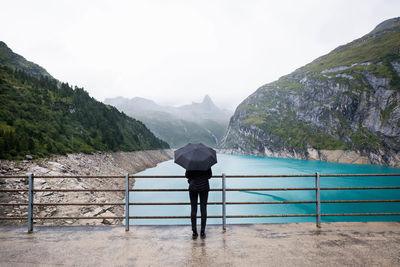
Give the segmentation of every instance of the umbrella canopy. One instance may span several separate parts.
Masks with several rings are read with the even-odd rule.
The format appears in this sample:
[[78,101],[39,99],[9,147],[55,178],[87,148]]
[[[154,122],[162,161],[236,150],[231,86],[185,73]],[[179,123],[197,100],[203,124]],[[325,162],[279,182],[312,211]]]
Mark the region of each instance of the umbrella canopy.
[[216,151],[209,147],[202,144],[203,143],[195,144],[190,143],[179,149],[174,152],[174,158],[176,159],[173,161],[187,170],[202,170],[204,171],[210,169],[217,161]]

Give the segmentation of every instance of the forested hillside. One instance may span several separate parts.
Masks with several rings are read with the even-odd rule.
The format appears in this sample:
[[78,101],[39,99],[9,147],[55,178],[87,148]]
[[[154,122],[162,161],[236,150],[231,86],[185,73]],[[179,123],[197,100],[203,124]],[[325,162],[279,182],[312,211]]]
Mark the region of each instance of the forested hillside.
[[62,154],[75,152],[112,151],[129,151],[164,148],[169,148],[168,144],[154,136],[143,123],[129,117],[115,108],[104,104],[90,97],[84,89],[76,87],[72,88],[68,83],[62,83],[48,76],[35,77],[21,70],[17,66],[13,68],[4,65],[0,66],[0,158],[21,158],[28,154],[38,158],[52,154]]

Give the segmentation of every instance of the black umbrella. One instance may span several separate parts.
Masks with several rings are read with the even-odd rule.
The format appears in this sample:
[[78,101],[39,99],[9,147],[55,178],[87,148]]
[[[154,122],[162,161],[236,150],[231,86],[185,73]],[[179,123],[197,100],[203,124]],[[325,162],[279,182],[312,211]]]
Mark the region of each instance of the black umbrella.
[[173,161],[187,170],[207,170],[211,168],[217,161],[216,151],[209,147],[202,144],[203,143],[195,144],[190,143],[175,151],[174,154],[175,160]]

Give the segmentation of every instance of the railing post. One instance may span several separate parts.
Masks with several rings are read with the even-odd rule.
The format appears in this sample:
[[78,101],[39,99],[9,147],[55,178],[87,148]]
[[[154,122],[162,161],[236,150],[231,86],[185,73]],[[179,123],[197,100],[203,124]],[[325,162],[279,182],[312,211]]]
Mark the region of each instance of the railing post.
[[224,172],[222,175],[222,226],[224,232],[226,229],[226,176]]
[[321,226],[321,210],[320,187],[320,173],[318,172],[316,172],[316,178],[315,182],[316,190],[316,225],[319,229]]
[[125,198],[125,231],[129,231],[129,173],[126,173],[126,181]]
[[28,178],[28,219],[28,233],[32,233],[33,231],[33,203],[34,199],[33,195],[34,183],[34,175],[31,173],[29,173]]

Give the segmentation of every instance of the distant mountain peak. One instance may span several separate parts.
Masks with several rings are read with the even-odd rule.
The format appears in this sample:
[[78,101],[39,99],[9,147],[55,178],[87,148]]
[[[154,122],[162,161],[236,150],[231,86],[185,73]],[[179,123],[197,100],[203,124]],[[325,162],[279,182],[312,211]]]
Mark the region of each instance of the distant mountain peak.
[[158,106],[158,104],[155,104],[157,103],[153,101],[153,100],[141,97],[134,97],[129,100],[130,101],[136,103],[147,104],[156,105]]
[[213,103],[213,102],[210,96],[206,94],[203,99],[202,103]]
[[214,103],[209,95],[205,95],[202,102],[199,104],[203,107],[207,109],[213,110],[214,109],[218,109],[218,108]]

